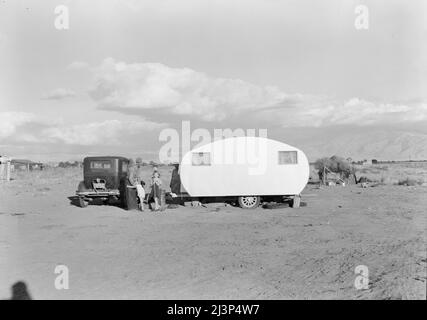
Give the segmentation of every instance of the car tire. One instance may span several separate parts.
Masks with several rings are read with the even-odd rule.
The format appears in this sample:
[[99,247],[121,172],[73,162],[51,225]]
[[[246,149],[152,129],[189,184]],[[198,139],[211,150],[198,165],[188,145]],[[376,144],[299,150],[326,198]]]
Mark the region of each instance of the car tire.
[[78,200],[79,207],[84,208],[86,208],[88,206],[88,202],[86,201],[85,200],[83,197],[79,197]]
[[260,197],[258,196],[239,196],[238,199],[239,206],[244,209],[254,209],[258,207],[260,203]]

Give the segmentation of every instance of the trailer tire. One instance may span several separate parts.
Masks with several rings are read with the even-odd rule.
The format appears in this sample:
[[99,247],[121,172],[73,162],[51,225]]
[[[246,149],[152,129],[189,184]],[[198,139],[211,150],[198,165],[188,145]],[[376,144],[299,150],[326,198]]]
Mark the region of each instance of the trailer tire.
[[239,206],[244,209],[253,209],[258,207],[260,203],[260,197],[258,196],[239,196],[238,199]]

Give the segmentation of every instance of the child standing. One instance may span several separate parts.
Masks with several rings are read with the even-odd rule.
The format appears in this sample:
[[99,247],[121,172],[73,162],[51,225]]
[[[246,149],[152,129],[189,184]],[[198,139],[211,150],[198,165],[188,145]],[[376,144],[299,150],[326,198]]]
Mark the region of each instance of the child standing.
[[160,178],[160,174],[155,166],[152,176],[151,180],[152,194],[152,195],[154,199],[154,211],[159,211],[161,207],[160,205],[161,189],[162,182]]

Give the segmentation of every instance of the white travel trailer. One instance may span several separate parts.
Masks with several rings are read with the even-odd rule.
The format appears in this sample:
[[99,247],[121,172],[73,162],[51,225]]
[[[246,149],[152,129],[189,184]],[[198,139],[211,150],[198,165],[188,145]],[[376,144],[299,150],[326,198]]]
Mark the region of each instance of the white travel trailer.
[[235,197],[242,208],[254,208],[258,206],[261,200],[276,199],[292,199],[293,207],[298,207],[300,202],[300,194],[308,182],[309,176],[309,164],[306,156],[302,151],[285,143],[261,137],[233,137],[215,141],[211,143],[195,148],[184,155],[180,167],[180,174],[182,186],[191,197]]

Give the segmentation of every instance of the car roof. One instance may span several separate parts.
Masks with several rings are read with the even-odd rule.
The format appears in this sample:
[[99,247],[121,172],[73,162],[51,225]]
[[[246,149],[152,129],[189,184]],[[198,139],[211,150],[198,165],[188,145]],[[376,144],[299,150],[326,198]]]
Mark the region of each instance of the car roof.
[[129,161],[129,159],[121,156],[89,156],[91,157],[86,157],[82,160],[84,161],[93,160],[101,160],[118,159],[124,161]]

